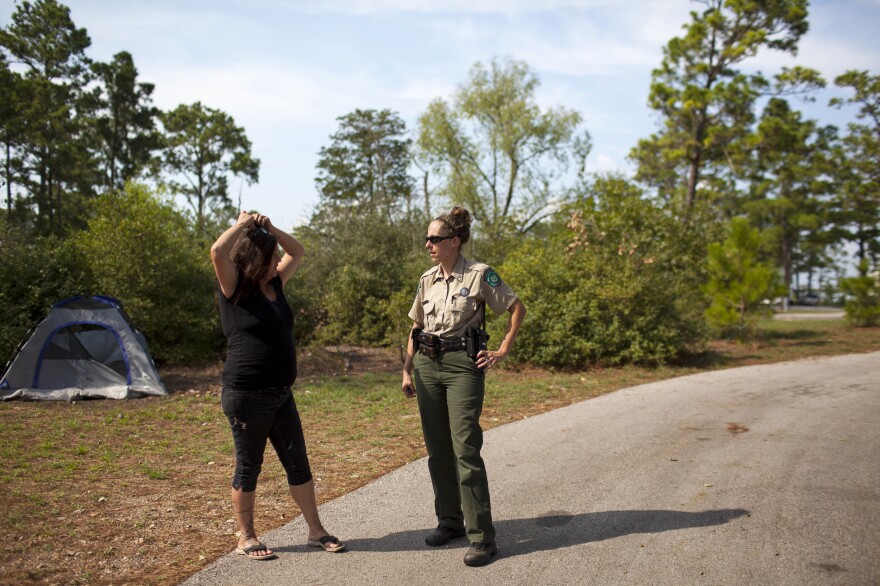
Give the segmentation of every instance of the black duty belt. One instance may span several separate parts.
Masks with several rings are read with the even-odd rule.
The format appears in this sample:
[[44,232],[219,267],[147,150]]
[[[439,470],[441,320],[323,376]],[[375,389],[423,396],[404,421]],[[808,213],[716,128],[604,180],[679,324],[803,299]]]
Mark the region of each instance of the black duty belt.
[[426,356],[433,357],[437,356],[439,351],[444,350],[462,350],[466,349],[466,341],[464,337],[443,336],[439,336],[422,332],[418,334],[419,346],[419,351]]

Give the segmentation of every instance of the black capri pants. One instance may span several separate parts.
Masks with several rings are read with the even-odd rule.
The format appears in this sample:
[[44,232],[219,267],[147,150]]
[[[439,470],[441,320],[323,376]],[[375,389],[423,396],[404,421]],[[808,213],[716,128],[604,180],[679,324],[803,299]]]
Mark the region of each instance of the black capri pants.
[[246,492],[255,492],[258,477],[261,471],[267,439],[270,441],[286,472],[288,485],[303,485],[312,479],[300,418],[290,388],[257,390],[223,387],[221,401],[224,413],[229,421],[233,437],[236,457],[235,472],[232,481],[232,488]]

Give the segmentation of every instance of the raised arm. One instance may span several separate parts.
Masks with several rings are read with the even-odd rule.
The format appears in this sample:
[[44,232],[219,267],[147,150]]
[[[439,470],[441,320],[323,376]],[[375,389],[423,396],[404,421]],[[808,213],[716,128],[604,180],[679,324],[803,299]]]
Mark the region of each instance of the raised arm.
[[278,266],[278,275],[282,282],[282,286],[287,283],[298,268],[304,255],[305,250],[302,244],[294,237],[288,233],[274,226],[269,218],[256,213],[255,218],[257,225],[263,228],[275,236],[280,246],[285,253]]
[[235,224],[222,233],[212,246],[210,252],[212,261],[222,293],[228,298],[234,293],[238,278],[238,271],[230,257],[234,245],[240,235],[252,227],[255,222],[255,217],[246,211],[242,211]]

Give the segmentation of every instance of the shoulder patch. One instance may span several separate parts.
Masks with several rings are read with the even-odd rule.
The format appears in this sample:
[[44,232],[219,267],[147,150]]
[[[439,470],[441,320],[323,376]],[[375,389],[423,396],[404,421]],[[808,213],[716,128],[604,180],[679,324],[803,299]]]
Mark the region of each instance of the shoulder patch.
[[495,287],[499,286],[501,283],[501,278],[493,269],[489,268],[484,275],[484,279],[490,286]]

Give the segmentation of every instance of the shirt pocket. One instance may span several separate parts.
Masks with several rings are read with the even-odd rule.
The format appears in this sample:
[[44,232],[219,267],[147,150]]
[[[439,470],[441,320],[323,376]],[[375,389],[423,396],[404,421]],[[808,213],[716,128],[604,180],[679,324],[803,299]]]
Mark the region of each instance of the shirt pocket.
[[421,307],[424,320],[424,328],[429,332],[435,331],[436,321],[436,310],[434,302],[429,300],[424,300]]
[[453,297],[451,310],[456,313],[459,319],[467,319],[477,311],[478,307],[478,301],[475,297],[469,296],[457,296]]

